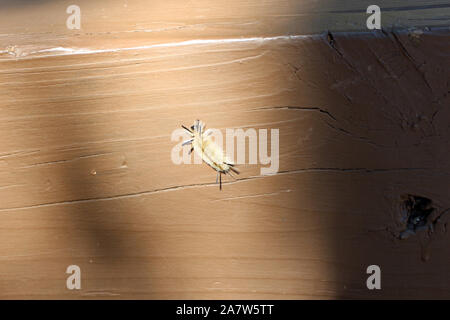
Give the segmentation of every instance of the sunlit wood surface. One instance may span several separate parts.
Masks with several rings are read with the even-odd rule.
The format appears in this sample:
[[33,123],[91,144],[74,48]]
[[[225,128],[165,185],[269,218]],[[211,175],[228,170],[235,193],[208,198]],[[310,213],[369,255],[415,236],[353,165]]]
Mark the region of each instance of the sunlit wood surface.
[[[448,28],[448,1],[379,1],[380,7],[391,7],[383,14],[384,32],[366,33],[365,1],[170,1],[78,1],[82,11],[82,30],[66,30],[66,1],[0,1],[0,299],[156,298],[217,299],[387,298],[450,297],[448,212],[450,206],[449,99],[450,38]],[[238,180],[225,179],[222,192],[215,183],[216,173],[205,165],[175,165],[171,160],[172,132],[183,124],[190,126],[197,117],[213,128],[280,129],[280,165],[278,175],[261,176],[261,165],[241,165]],[[433,210],[424,227],[402,240],[408,217],[403,204],[408,194],[430,199]],[[366,266],[378,264],[382,271],[382,291],[366,289]],[[81,266],[82,290],[67,290],[65,272],[68,265]]]

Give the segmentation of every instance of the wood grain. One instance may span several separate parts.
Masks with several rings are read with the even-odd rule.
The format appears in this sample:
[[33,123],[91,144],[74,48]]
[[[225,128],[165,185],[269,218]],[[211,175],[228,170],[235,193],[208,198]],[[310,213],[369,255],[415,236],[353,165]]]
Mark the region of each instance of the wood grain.
[[[325,31],[337,32],[342,31],[367,31],[366,21],[370,15],[365,12],[369,6],[375,4],[381,8],[381,27],[386,30],[441,26],[447,28],[450,24],[450,6],[447,0],[379,0],[375,2],[366,0],[270,0],[266,1],[244,0],[215,1],[213,5],[208,0],[191,0],[187,1],[171,0],[100,0],[96,1],[82,0],[74,1],[24,0],[1,0],[0,5],[0,53],[8,57],[21,57],[39,54],[41,50],[60,48],[116,49],[195,39],[218,39],[264,37],[287,35],[319,34]],[[68,15],[65,10],[74,3],[81,8],[81,30],[70,30],[65,26]]]
[[[154,1],[148,9],[144,1],[111,1],[107,8],[100,2],[80,2],[85,18],[82,32],[74,36],[60,25],[68,15],[53,15],[67,4],[48,1],[6,3],[0,14],[0,48],[14,48],[0,57],[0,299],[90,299],[94,298],[191,299],[414,298],[449,298],[450,288],[447,222],[450,205],[449,117],[449,37],[448,28],[367,33],[344,33],[337,30],[360,30],[353,17],[361,15],[354,1],[270,1],[256,5],[254,1],[224,2],[210,7],[204,2]],[[226,180],[220,193],[212,170],[204,165],[174,165],[171,160],[171,132],[182,124],[190,125],[197,117],[213,128],[280,129],[280,171],[274,176],[260,176],[261,165],[241,165],[238,181]],[[388,21],[410,21],[417,14],[419,26],[449,15],[444,1],[389,1]],[[430,198],[434,209],[425,227],[406,239],[399,239],[406,226],[403,201],[406,194]],[[382,291],[366,290],[366,267],[376,263],[382,268]],[[78,264],[82,271],[82,290],[66,290],[67,265]],[[38,51],[61,46],[87,52],[53,52]],[[41,15],[47,22],[34,27],[28,15]],[[333,25],[331,34],[304,35],[328,30]],[[193,39],[216,41],[182,43]]]

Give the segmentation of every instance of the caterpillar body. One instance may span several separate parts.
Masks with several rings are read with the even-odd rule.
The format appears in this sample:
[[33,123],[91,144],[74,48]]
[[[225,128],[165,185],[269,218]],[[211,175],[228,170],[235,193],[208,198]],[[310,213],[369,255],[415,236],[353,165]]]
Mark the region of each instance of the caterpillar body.
[[239,171],[234,166],[233,162],[228,159],[221,147],[214,142],[211,136],[212,131],[209,129],[205,131],[206,125],[197,119],[190,129],[182,125],[182,126],[189,134],[191,138],[183,142],[182,146],[190,145],[191,147],[189,154],[194,151],[200,156],[202,160],[217,172],[216,183],[219,181],[220,185],[220,191],[222,188],[222,174],[227,174],[234,178],[232,172],[239,174]]

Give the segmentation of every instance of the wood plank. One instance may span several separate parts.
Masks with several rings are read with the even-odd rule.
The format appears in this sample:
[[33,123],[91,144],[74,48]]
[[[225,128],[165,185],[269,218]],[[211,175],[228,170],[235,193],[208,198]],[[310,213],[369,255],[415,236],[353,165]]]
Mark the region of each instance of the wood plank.
[[[72,49],[89,49],[93,50],[125,48],[162,43],[183,41],[197,39],[219,39],[265,37],[289,35],[319,34],[326,31],[368,31],[366,21],[369,15],[365,12],[374,1],[346,0],[335,1],[329,0],[272,0],[268,1],[236,0],[217,2],[212,5],[206,0],[185,1],[173,0],[154,0],[150,2],[145,0],[102,0],[98,1],[80,0],[76,2],[81,10],[81,30],[69,30],[66,26],[66,21],[69,16],[66,12],[67,7],[73,3],[65,1],[49,1],[7,0],[0,3],[0,53],[7,57],[22,57],[36,54],[43,50],[59,48]],[[381,8],[382,27],[386,30],[445,26],[450,26],[450,6],[446,0],[380,0],[375,3]]]
[[[328,2],[301,1],[296,12],[295,1],[223,4],[208,8],[203,2],[193,2],[189,9],[180,2],[153,2],[153,10],[145,10],[144,1],[127,2],[130,15],[122,15],[123,2],[112,1],[105,13],[99,3],[81,2],[87,25],[95,31],[72,35],[55,26],[66,19],[53,14],[63,5],[44,1],[32,6],[21,0],[0,13],[1,47],[18,44],[18,54],[3,54],[0,63],[0,298],[87,299],[104,298],[209,299],[394,298],[449,298],[450,290],[447,223],[450,204],[449,174],[449,31],[445,28],[427,30],[366,33],[334,32],[318,35],[304,35],[324,31],[327,21],[305,28],[297,26],[298,15],[312,18],[360,15],[354,1]],[[198,118],[212,128],[280,129],[279,173],[269,176],[261,176],[262,164],[243,164],[237,181],[225,180],[222,192],[215,183],[215,172],[205,165],[175,165],[171,160],[173,130]],[[447,9],[441,1],[414,1],[405,7],[402,1],[389,1],[393,20],[439,11],[444,17]],[[408,232],[407,196],[428,198],[434,211],[425,220],[425,227]],[[372,263],[382,266],[382,291],[371,291],[366,288],[366,267]],[[65,286],[67,265],[78,264],[82,270],[82,290],[69,291]],[[50,14],[34,33],[30,32],[32,22],[13,24],[20,17],[43,12]],[[32,52],[62,46],[90,52]],[[107,34],[112,22],[118,21],[116,33]],[[138,29],[165,29],[155,35]],[[420,24],[432,22],[422,15]],[[179,43],[197,39],[214,41]],[[223,41],[246,36],[243,41]],[[263,23],[253,20],[264,15]],[[288,22],[276,20],[285,15]]]

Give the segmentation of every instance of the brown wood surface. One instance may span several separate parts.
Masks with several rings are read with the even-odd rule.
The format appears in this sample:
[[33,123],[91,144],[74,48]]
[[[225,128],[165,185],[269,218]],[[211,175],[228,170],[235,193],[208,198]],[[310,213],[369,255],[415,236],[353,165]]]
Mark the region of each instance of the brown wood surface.
[[[304,36],[328,30],[325,23],[313,28],[302,27],[297,15],[312,18],[313,1],[269,1],[257,6],[254,1],[224,2],[210,7],[202,1],[191,2],[187,15],[178,1],[154,2],[154,6],[144,7],[145,1],[111,1],[107,7],[92,1],[80,4],[87,18],[79,35],[64,29],[66,4],[49,1],[2,3],[0,34],[0,146],[0,299],[153,298],[223,299],[382,298],[450,297],[448,212],[450,207],[449,110],[450,37],[448,28],[348,33],[333,32]],[[197,117],[213,128],[278,128],[280,132],[280,171],[274,176],[260,176],[260,165],[242,165],[238,181],[226,180],[221,192],[215,182],[215,172],[205,165],[174,165],[171,160],[171,132],[182,124],[190,125]],[[404,203],[409,194],[430,199],[434,209],[425,226],[405,239],[401,239],[406,226]],[[371,291],[366,288],[366,268],[375,263],[382,269],[382,291]],[[75,264],[82,268],[82,290],[66,290],[66,267]],[[447,8],[419,8],[425,4],[442,5],[445,1],[412,1],[417,8],[409,12],[433,10],[435,17],[445,16]],[[314,5],[327,12],[356,10],[350,0],[327,7],[318,0]],[[50,16],[34,29],[32,16],[41,12]],[[216,39],[210,43],[179,43],[198,39]],[[74,49],[71,55],[63,51],[41,51],[61,47]],[[133,30],[161,28],[156,34]],[[393,7],[402,7],[402,1],[390,1]],[[63,16],[52,15],[62,6]],[[26,6],[37,6],[31,13]],[[239,41],[218,41],[243,38]],[[97,21],[104,15],[105,23]]]

